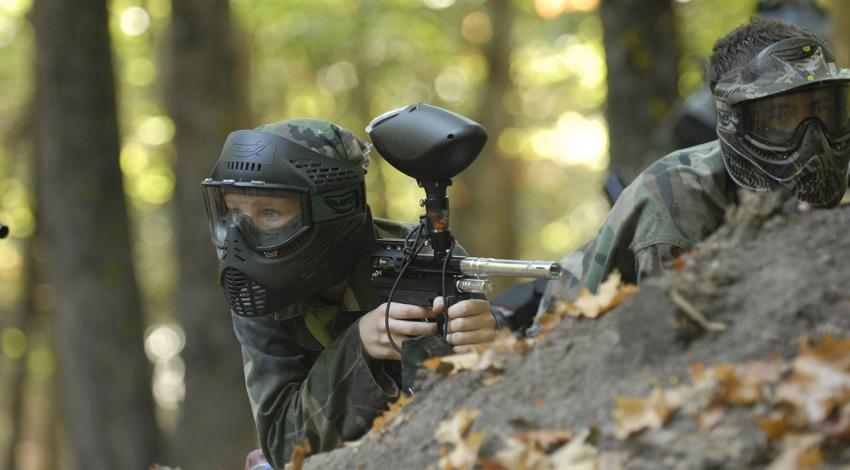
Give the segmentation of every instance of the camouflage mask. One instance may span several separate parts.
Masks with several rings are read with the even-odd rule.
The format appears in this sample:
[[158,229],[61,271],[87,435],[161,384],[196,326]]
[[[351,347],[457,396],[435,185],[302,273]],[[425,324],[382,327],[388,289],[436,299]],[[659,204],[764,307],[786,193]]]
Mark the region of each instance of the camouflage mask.
[[780,41],[766,48],[744,67],[732,70],[721,77],[714,90],[718,119],[717,131],[725,163],[730,176],[739,186],[753,190],[767,190],[780,185],[791,189],[802,200],[817,206],[830,207],[838,203],[846,189],[850,134],[850,70],[837,68],[831,52],[825,43],[809,38],[793,38]]
[[347,130],[325,121],[311,120],[290,120],[262,126],[255,130],[236,131],[230,134],[209,178],[202,183],[212,239],[219,252],[220,283],[233,312],[239,315],[251,316],[273,313],[304,298],[342,282],[352,269],[366,232],[367,216],[364,177],[370,146]]

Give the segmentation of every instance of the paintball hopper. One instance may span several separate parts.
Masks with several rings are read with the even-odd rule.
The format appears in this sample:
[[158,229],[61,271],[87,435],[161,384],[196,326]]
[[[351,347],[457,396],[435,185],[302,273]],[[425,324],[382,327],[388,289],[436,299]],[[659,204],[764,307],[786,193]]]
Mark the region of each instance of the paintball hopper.
[[395,168],[418,181],[442,181],[449,180],[469,166],[481,152],[487,140],[487,133],[481,125],[465,117],[441,108],[425,104],[416,104],[390,111],[375,118],[366,129],[376,150]]

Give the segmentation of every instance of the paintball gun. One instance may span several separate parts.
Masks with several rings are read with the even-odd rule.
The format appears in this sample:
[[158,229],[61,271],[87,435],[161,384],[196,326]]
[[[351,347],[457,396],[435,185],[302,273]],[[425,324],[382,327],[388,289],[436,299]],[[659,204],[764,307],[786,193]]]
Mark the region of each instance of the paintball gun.
[[[562,268],[558,263],[550,261],[532,261],[477,258],[455,254],[456,242],[450,230],[447,190],[452,178],[470,165],[481,151],[487,141],[487,133],[481,125],[465,117],[435,106],[420,104],[389,111],[374,119],[366,129],[377,151],[395,168],[414,179],[425,192],[425,198],[419,202],[425,209],[419,224],[406,239],[382,238],[377,240],[377,247],[372,257],[372,282],[381,298],[387,298],[386,322],[389,322],[389,306],[392,301],[429,307],[437,296],[444,297],[446,308],[460,300],[484,297],[491,288],[490,276],[506,276],[545,279],[557,279],[562,276]],[[447,333],[445,318],[437,318],[442,337]],[[402,351],[390,336],[390,341],[397,350]],[[411,339],[404,342],[406,348]]]

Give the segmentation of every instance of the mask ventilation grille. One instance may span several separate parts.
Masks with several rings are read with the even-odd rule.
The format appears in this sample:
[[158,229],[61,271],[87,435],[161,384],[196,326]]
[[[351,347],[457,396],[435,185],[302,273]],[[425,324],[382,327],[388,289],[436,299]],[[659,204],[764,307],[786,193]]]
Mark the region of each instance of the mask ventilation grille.
[[309,178],[316,184],[322,184],[351,181],[360,179],[356,171],[348,169],[342,169],[336,166],[330,166],[308,159],[294,159],[289,161],[298,169],[306,173]]
[[226,268],[222,274],[222,284],[226,299],[231,308],[236,315],[245,316],[256,316],[265,314],[266,300],[266,289],[251,279],[247,277],[239,270],[232,268]]
[[255,172],[260,172],[262,168],[262,164],[260,163],[239,161],[229,161],[226,166],[228,170],[246,171]]

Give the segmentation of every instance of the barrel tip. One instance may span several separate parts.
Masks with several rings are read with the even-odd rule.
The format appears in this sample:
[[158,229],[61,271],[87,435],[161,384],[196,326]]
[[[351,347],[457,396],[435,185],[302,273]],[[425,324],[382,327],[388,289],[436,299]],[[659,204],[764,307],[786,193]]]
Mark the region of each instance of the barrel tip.
[[564,273],[563,269],[560,263],[552,263],[550,267],[549,274],[549,280],[555,280],[559,279],[563,277]]

